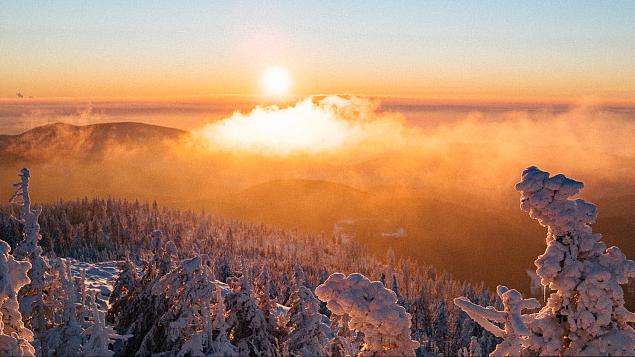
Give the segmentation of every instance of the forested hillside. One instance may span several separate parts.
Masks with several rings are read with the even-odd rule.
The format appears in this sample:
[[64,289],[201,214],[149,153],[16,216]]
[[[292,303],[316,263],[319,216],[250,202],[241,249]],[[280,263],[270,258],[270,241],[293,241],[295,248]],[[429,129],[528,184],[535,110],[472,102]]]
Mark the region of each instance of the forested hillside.
[[[434,351],[453,354],[476,347],[470,337],[477,336],[480,351],[492,351],[496,344],[494,336],[482,329],[451,303],[455,296],[469,296],[483,304],[500,304],[495,296],[482,285],[455,281],[452,277],[429,266],[422,266],[411,260],[397,259],[391,249],[381,258],[370,255],[367,250],[354,240],[337,234],[333,235],[275,228],[262,223],[243,222],[220,216],[159,206],[155,203],[131,202],[119,199],[85,199],[44,204],[39,218],[42,238],[40,243],[47,255],[73,258],[89,261],[122,260],[127,256],[138,267],[147,267],[153,258],[152,232],[160,230],[165,242],[173,241],[177,254],[176,261],[196,257],[195,250],[207,255],[215,279],[221,282],[230,282],[245,276],[250,286],[258,289],[258,278],[265,266],[271,279],[270,295],[276,303],[288,306],[293,299],[290,282],[298,266],[306,276],[304,284],[311,292],[334,272],[362,274],[372,280],[380,281],[397,294],[398,301],[412,316],[412,337],[421,343],[419,354],[426,355]],[[9,218],[11,214],[16,215],[16,208],[3,204],[0,214],[0,231],[3,239],[14,248],[23,232],[23,227]]]

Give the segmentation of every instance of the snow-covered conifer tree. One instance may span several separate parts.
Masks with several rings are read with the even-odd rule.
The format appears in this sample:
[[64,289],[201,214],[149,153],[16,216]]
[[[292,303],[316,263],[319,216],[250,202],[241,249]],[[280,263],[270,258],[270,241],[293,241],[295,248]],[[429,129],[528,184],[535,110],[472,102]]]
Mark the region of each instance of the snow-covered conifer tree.
[[109,303],[111,306],[107,314],[107,320],[112,323],[114,323],[117,317],[125,305],[128,304],[138,291],[140,287],[140,280],[135,265],[128,258],[122,263],[120,272],[118,277],[115,281],[111,294],[109,297]]
[[158,277],[160,277],[159,271],[162,270],[166,273],[168,267],[166,266],[170,261],[169,257],[164,258],[165,255],[168,255],[163,243],[163,233],[158,229],[151,234],[151,249],[153,253],[151,261],[146,263],[143,269],[143,275],[141,279],[141,287],[145,289],[152,282]]
[[291,294],[297,289],[301,286],[307,286],[307,277],[298,261],[295,266],[294,269],[294,273],[291,290],[290,293]]
[[225,356],[231,357],[232,356],[238,356],[237,348],[229,342],[228,331],[230,328],[227,323],[225,317],[224,301],[223,300],[220,289],[218,288],[216,298],[216,307],[211,326],[211,341],[209,345],[209,350],[212,355]]
[[9,254],[10,246],[5,242],[0,240],[0,355],[5,356],[34,356],[35,349],[29,344],[33,339],[33,333],[25,327],[22,321],[22,316],[19,310],[17,298],[18,291],[30,281],[26,273],[31,267],[31,263],[17,261]]
[[277,353],[276,340],[271,329],[265,320],[262,310],[257,307],[258,302],[255,298],[251,297],[251,291],[249,284],[245,275],[243,275],[239,284],[235,285],[235,290],[225,295],[225,305],[227,312],[227,323],[231,328],[232,343],[237,347],[239,356],[275,356]]
[[53,351],[53,356],[76,356],[80,354],[82,341],[81,335],[83,330],[78,321],[76,309],[77,296],[75,286],[70,271],[70,265],[59,257],[58,260],[61,264],[60,278],[64,293],[62,300],[62,309],[61,324],[47,331],[45,336],[47,351]]
[[334,273],[321,285],[316,288],[316,295],[321,300],[327,302],[327,306],[334,314],[341,315],[348,313],[351,317],[349,325],[352,329],[361,332],[365,335],[366,349],[360,353],[364,355],[375,356],[385,355],[414,356],[419,343],[411,340],[410,333],[411,317],[404,308],[396,304],[397,298],[393,291],[386,289],[381,282],[372,282],[361,274],[352,274],[347,277],[340,273]]
[[256,279],[255,284],[255,295],[258,300],[258,307],[262,310],[265,320],[276,337],[279,336],[276,316],[271,312],[277,310],[277,305],[271,297],[271,279],[269,275],[267,267],[263,265],[261,273]]
[[[432,314],[425,291],[425,287],[422,285],[419,296],[411,306],[412,321],[413,319],[412,328],[414,335],[416,341],[422,342],[427,340],[428,335],[430,335],[432,326]],[[424,349],[426,344],[425,342],[419,349]]]
[[[42,252],[37,243],[40,238],[38,219],[42,209],[41,205],[35,210],[31,209],[31,205],[29,191],[29,183],[30,173],[28,169],[22,168],[20,176],[22,181],[13,185],[18,188],[9,200],[9,202],[21,208],[20,216],[16,219],[24,225],[24,239],[18,245],[13,253],[14,257],[18,260],[26,260],[31,255]],[[21,198],[23,201],[15,201],[16,198]]]
[[327,341],[326,334],[328,327],[321,322],[322,315],[318,312],[319,308],[319,303],[311,291],[302,285],[301,287],[292,294],[290,300],[290,308],[288,312],[288,320],[287,327],[290,332],[286,337],[284,342],[289,353],[293,356],[320,356],[324,354],[323,349]]
[[433,312],[434,316],[434,319],[432,323],[432,333],[437,343],[437,346],[441,352],[448,354],[449,352],[447,346],[449,342],[450,332],[448,326],[448,317],[446,305],[444,296],[441,298],[436,305]]
[[635,263],[627,259],[617,247],[606,248],[599,234],[593,234],[589,225],[595,222],[597,211],[595,206],[581,199],[573,200],[569,198],[578,193],[583,184],[560,175],[552,176],[534,167],[530,167],[523,172],[521,183],[516,184],[516,189],[521,192],[521,209],[526,211],[542,225],[548,227],[546,252],[535,261],[541,282],[553,291],[544,307],[537,313],[521,316],[517,306],[527,304],[514,289],[503,293],[514,295],[513,299],[503,300],[506,312],[477,307],[464,298],[456,298],[457,305],[464,309],[484,327],[492,332],[496,330],[488,320],[500,319],[501,313],[514,314],[514,333],[501,344],[505,351],[519,351],[524,354],[561,355],[635,355],[635,332],[628,322],[635,322],[635,315],[624,308],[623,291],[619,284],[625,284],[628,278],[635,276]]
[[81,356],[92,357],[109,357],[114,355],[114,351],[109,349],[109,344],[115,343],[114,336],[122,340],[122,336],[117,335],[113,329],[105,324],[105,320],[104,313],[98,310],[96,302],[96,290],[93,294],[89,294],[86,299],[86,302],[92,314],[92,325],[85,329],[81,334],[83,341],[81,352]]
[[[183,348],[183,343],[199,333],[203,333],[204,321],[209,313],[208,305],[206,304],[214,294],[217,287],[216,283],[208,278],[206,268],[203,264],[200,255],[191,259],[182,261],[179,267],[152,284],[151,295],[154,299],[149,300],[163,304],[167,308],[152,325],[150,329],[143,337],[136,355],[143,356],[150,355],[161,352],[170,352],[176,354]],[[199,349],[189,344],[186,349],[191,350]],[[200,346],[200,351],[204,351],[204,346]]]

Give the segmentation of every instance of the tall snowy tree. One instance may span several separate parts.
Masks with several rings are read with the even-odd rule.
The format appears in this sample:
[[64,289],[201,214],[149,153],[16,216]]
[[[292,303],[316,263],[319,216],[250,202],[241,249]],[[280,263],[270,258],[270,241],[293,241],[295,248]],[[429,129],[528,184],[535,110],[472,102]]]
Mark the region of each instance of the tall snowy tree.
[[272,283],[267,267],[263,265],[260,275],[256,278],[255,285],[255,295],[258,300],[258,307],[262,310],[265,320],[273,332],[275,337],[279,338],[281,333],[278,330],[278,322],[276,316],[271,312],[277,310],[277,305],[271,296],[271,287]]
[[[185,263],[175,272],[170,272],[166,275],[159,275],[159,271],[167,269],[168,265],[172,265],[172,258],[173,252],[168,251],[168,245],[172,246],[174,244],[162,244],[163,234],[159,231],[155,231],[152,235],[152,245],[153,255],[150,261],[145,265],[139,289],[127,293],[132,295],[125,298],[130,300],[124,305],[115,320],[115,329],[121,335],[134,335],[124,343],[123,355],[133,355],[138,353],[141,357],[164,349],[176,351],[180,345],[176,345],[172,339],[166,338],[168,331],[176,331],[167,324],[178,318],[178,313],[182,311],[182,303],[177,304],[180,293],[189,293],[194,280],[198,282],[207,270],[203,269],[195,273],[192,268],[193,264]],[[165,288],[169,281],[174,283],[169,289]],[[110,309],[109,316],[115,315]],[[206,289],[207,284],[203,284],[202,289]],[[161,288],[153,288],[158,284]],[[115,307],[116,303],[111,308]]]
[[229,342],[228,331],[230,328],[226,321],[225,316],[224,302],[220,290],[218,288],[216,298],[217,299],[215,311],[211,325],[211,340],[209,349],[212,355],[225,356],[231,357],[232,356],[238,356],[237,348]]
[[[516,189],[521,192],[521,209],[526,211],[542,225],[548,227],[546,251],[535,262],[541,282],[553,291],[546,304],[537,314],[521,315],[519,307],[526,307],[537,303],[524,303],[519,293],[503,288],[505,294],[513,294],[513,298],[507,299],[504,312],[477,307],[464,298],[454,300],[485,328],[506,338],[500,346],[502,350],[529,354],[554,355],[635,355],[635,332],[629,323],[635,322],[635,315],[624,307],[623,291],[619,284],[625,284],[628,278],[635,276],[635,263],[627,259],[617,247],[606,248],[599,234],[593,234],[589,224],[594,223],[597,215],[596,207],[581,199],[573,200],[569,198],[578,193],[583,184],[560,175],[552,176],[534,167],[530,167],[523,172],[521,183],[516,184]],[[491,323],[502,316],[509,317],[513,310],[513,333],[509,334],[506,327],[505,333]]]
[[[411,310],[413,324],[411,328],[415,336],[415,340],[421,343],[427,340],[428,335],[430,335],[432,330],[432,313],[424,287],[422,285],[419,296],[412,305]],[[419,349],[424,349],[426,344],[425,342]]]
[[183,260],[178,268],[161,277],[158,281],[152,284],[151,294],[156,301],[165,303],[167,310],[156,320],[151,328],[144,336],[138,351],[136,355],[143,356],[171,351],[176,354],[183,347],[183,343],[191,338],[204,328],[204,324],[209,315],[209,301],[217,288],[216,283],[208,278],[206,267],[202,263],[200,255],[188,260]]
[[[27,168],[23,168],[20,175],[21,181],[12,186],[17,187],[15,192],[9,200],[10,203],[19,207],[20,211],[19,218],[15,219],[23,225],[24,234],[24,238],[17,246],[13,254],[18,260],[28,260],[31,264],[31,268],[28,273],[30,283],[24,286],[19,293],[19,297],[20,309],[29,325],[37,331],[39,340],[42,345],[45,326],[43,290],[46,284],[46,275],[50,267],[47,261],[42,256],[42,250],[38,243],[41,238],[38,218],[42,211],[41,206],[34,210],[31,207],[29,188],[30,173]],[[46,349],[41,345],[41,349]],[[16,199],[22,199],[18,202]]]

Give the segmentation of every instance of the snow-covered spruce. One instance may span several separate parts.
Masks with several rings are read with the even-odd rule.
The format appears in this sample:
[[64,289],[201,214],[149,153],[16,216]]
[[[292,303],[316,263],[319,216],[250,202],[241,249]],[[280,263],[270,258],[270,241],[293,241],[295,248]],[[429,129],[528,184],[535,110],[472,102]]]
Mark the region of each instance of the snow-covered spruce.
[[[521,192],[521,209],[527,212],[542,225],[548,227],[546,252],[535,261],[540,282],[554,291],[543,308],[537,313],[520,315],[520,309],[538,305],[531,300],[523,300],[518,293],[513,293],[513,299],[507,299],[505,312],[496,311],[492,308],[477,307],[464,298],[459,298],[454,301],[479,323],[492,332],[496,330],[489,321],[498,321],[504,316],[506,321],[506,332],[497,334],[507,338],[497,351],[502,354],[579,355],[635,355],[635,332],[628,322],[635,322],[635,315],[624,308],[623,291],[619,284],[626,284],[628,277],[635,277],[635,263],[627,259],[617,247],[606,248],[599,234],[593,234],[589,224],[594,223],[597,215],[596,207],[580,199],[569,199],[583,189],[583,184],[560,175],[552,176],[534,167],[530,167],[523,172],[521,183],[516,184],[516,189]],[[504,295],[515,291],[504,288]],[[512,322],[513,331],[507,329]]]
[[288,320],[287,327],[290,332],[285,338],[284,342],[286,348],[291,355],[304,356],[324,356],[323,346],[327,343],[326,333],[328,332],[328,327],[321,322],[322,316],[319,312],[319,303],[312,292],[304,286],[301,286],[291,294],[290,301],[290,308],[288,312]]
[[352,274],[347,277],[340,273],[334,273],[321,285],[316,288],[316,295],[321,300],[327,302],[327,306],[332,313],[338,315],[347,314],[351,316],[349,327],[365,335],[366,349],[360,355],[377,356],[415,356],[414,350],[419,347],[419,343],[410,339],[411,316],[406,312],[404,308],[396,304],[397,298],[394,292],[385,288],[380,281],[372,282],[361,274]]
[[82,348],[82,338],[83,328],[81,327],[77,318],[76,304],[77,298],[76,290],[70,270],[70,266],[63,258],[58,258],[54,266],[60,273],[59,277],[63,294],[61,301],[61,323],[46,332],[45,337],[47,352],[47,356],[51,351],[53,356],[75,356],[80,355]]
[[252,292],[246,275],[243,274],[239,283],[233,283],[234,290],[226,295],[224,300],[227,313],[226,323],[230,326],[231,343],[237,347],[238,354],[241,356],[277,356],[279,351],[278,346],[278,342],[274,335],[276,332],[266,321],[262,310],[257,307],[258,300],[251,296]]
[[[210,303],[218,287],[215,281],[209,276],[210,272],[203,256],[198,255],[191,259],[181,261],[174,269],[168,270],[173,265],[176,254],[173,243],[169,240],[165,245],[161,242],[162,234],[156,231],[153,235],[155,258],[146,266],[145,273],[141,280],[144,285],[143,289],[133,289],[116,299],[113,306],[123,299],[129,302],[122,306],[121,311],[116,319],[116,330],[122,335],[130,335],[121,353],[125,355],[150,356],[155,354],[180,355],[207,355],[212,353],[211,336],[212,321]],[[167,271],[165,275],[157,274],[163,270]]]
[[134,296],[138,295],[138,291],[140,287],[140,279],[137,273],[137,270],[133,262],[126,258],[121,264],[120,273],[113,286],[112,292],[109,297],[109,301],[110,307],[107,312],[106,317],[107,321],[111,323],[115,323],[117,318],[126,305],[131,301]]
[[108,349],[109,344],[113,344],[116,340],[112,338],[121,338],[111,327],[106,325],[104,313],[97,308],[96,299],[97,292],[95,290],[92,294],[88,294],[86,303],[92,313],[92,320],[93,324],[84,330],[81,334],[83,338],[83,341],[81,355],[88,357],[110,357],[114,355],[114,351]]
[[325,351],[328,356],[336,357],[355,356],[359,353],[359,346],[356,342],[356,334],[349,327],[350,316],[346,313],[342,315],[331,314],[331,322],[330,329],[334,336],[329,342],[325,348]]

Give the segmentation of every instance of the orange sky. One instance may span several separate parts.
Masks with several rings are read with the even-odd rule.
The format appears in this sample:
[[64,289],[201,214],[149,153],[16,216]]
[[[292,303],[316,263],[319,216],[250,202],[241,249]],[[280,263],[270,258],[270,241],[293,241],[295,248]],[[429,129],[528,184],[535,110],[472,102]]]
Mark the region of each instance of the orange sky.
[[587,98],[606,102],[633,103],[635,95],[635,2],[583,3],[569,1],[526,4],[522,2],[480,2],[463,0],[457,3],[395,2],[389,8],[382,2],[326,2],[318,4],[302,1],[266,3],[240,1],[227,3],[196,1],[181,5],[140,2],[123,6],[72,1],[53,3],[0,5],[4,20],[0,25],[0,98],[17,98],[17,94],[39,98],[61,97],[176,98],[229,94],[238,95],[264,95],[260,79],[267,68],[278,65],[288,70],[294,83],[289,92],[300,96],[344,93],[421,98],[431,100],[471,100],[572,102]]

